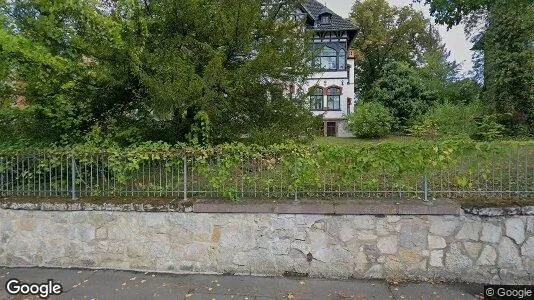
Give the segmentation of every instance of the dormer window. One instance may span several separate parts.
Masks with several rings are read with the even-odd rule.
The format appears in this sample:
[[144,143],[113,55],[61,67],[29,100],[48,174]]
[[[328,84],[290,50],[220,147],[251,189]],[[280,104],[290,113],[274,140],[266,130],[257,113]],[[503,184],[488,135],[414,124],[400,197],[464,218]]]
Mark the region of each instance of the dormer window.
[[330,13],[321,13],[323,14],[319,15],[319,21],[320,25],[329,25],[331,24],[331,20],[332,16]]

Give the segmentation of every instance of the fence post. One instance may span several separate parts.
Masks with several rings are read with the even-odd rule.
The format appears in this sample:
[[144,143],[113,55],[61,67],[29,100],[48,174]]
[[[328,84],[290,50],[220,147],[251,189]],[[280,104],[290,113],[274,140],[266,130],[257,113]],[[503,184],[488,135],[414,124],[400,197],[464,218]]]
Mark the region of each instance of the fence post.
[[188,156],[184,155],[184,161],[183,170],[184,181],[183,183],[184,187],[184,191],[183,198],[185,202],[187,199],[187,157]]
[[76,193],[76,186],[75,188],[76,182],[75,183],[76,174],[75,176],[76,169],[76,165],[75,161],[74,152],[72,152],[71,161],[71,196],[73,201],[77,200]]
[[426,202],[430,201],[428,199],[428,190],[429,192],[428,181],[427,174],[425,171],[424,176],[424,201]]

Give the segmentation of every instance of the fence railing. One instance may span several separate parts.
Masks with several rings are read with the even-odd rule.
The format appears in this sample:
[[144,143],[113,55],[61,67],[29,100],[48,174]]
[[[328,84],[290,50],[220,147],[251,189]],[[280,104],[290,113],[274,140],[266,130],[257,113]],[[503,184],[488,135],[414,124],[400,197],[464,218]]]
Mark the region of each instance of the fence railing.
[[[438,198],[516,198],[521,199],[534,197],[534,146],[519,146],[481,157],[474,153],[442,168],[429,167],[424,171],[410,171],[397,173],[378,168],[360,172],[354,172],[354,162],[349,158],[340,157],[335,159],[347,160],[346,167],[332,168],[326,160],[304,168],[292,165],[280,157],[267,157],[259,155],[243,155],[236,157],[230,162],[221,158],[220,154],[200,155],[180,153],[143,153],[138,155],[109,153],[77,154],[72,152],[0,154],[0,196],[50,197],[122,197],[225,198],[392,198],[429,199]],[[302,172],[307,172],[306,176],[300,176]]]

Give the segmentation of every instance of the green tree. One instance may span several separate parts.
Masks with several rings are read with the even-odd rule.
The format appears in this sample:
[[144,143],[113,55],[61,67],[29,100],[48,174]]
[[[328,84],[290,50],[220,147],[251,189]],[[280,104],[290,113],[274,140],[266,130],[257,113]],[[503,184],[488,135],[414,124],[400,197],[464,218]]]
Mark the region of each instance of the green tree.
[[425,113],[433,106],[440,103],[470,103],[478,100],[480,92],[478,85],[471,79],[459,77],[459,64],[449,60],[449,55],[436,29],[432,27],[431,20],[409,6],[399,7],[390,6],[386,0],[368,0],[354,3],[351,20],[360,27],[360,34],[355,38],[354,46],[357,52],[355,64],[355,80],[358,94],[363,101],[377,101],[388,107],[398,121],[394,129],[404,131],[410,123],[416,122],[418,117]]
[[[407,62],[413,66],[423,65],[429,63],[429,59],[432,55],[435,61],[446,62],[444,48],[440,47],[440,38],[438,32],[431,25],[430,20],[426,18],[419,12],[408,6],[400,7],[390,6],[386,0],[355,1],[350,17],[351,21],[359,26],[360,30],[354,41],[354,47],[357,52],[355,67],[355,72],[358,94],[364,97],[376,80],[380,78],[384,66],[393,61],[400,61]],[[449,76],[448,73],[442,76]]]
[[385,65],[380,78],[374,82],[370,90],[363,99],[364,102],[376,102],[380,103],[389,109],[398,122],[393,128],[398,131],[405,130],[409,123],[427,112],[433,104],[439,102],[440,96],[437,91],[427,86],[427,82],[422,76],[418,69],[405,62],[392,62]]
[[494,111],[500,113],[504,112],[512,115],[515,121],[508,125],[508,134],[515,135],[534,134],[534,4],[530,1],[499,1],[495,2],[489,11],[488,16],[489,25],[480,41],[484,57],[484,98]]
[[481,87],[479,83],[475,79],[471,78],[465,78],[454,82],[450,84],[446,91],[444,97],[448,103],[465,104],[474,103],[479,101],[481,96]]
[[477,51],[477,66],[484,83],[483,101],[496,113],[506,113],[512,116],[513,121],[507,123],[508,133],[516,133],[520,132],[534,134],[534,48],[533,44],[534,36],[534,7],[531,0],[518,0],[514,1],[500,0],[476,0],[454,1],[426,0],[425,2],[430,4],[430,11],[438,23],[445,24],[451,27],[462,22],[466,25],[465,29],[472,37]]
[[33,108],[35,120],[43,124],[42,138],[48,138],[52,141],[72,142],[78,140],[95,125],[105,127],[112,118],[121,116],[135,108],[136,99],[139,99],[140,87],[133,71],[135,61],[131,59],[132,45],[128,45],[122,38],[123,32],[119,14],[114,15],[101,6],[102,2],[95,0],[69,1],[50,1],[38,0],[32,1],[15,0],[4,2],[0,7],[4,23],[0,33],[0,55],[8,58],[9,80],[17,82],[18,89],[10,93],[26,97],[27,103]]
[[[271,141],[308,136],[313,131],[315,118],[304,108],[302,91],[291,89],[288,83],[300,84],[312,70],[307,64],[312,58],[311,44],[299,21],[292,18],[298,0],[283,1],[175,0],[151,1],[123,0],[36,1],[14,0],[0,3],[0,74],[2,81],[0,92],[8,102],[18,95],[24,96],[32,109],[28,111],[43,128],[39,138],[55,142],[74,142],[82,140],[87,133],[97,132],[123,143],[130,143],[148,140],[162,140],[167,142],[188,141],[192,143],[220,142],[255,137],[270,137]],[[10,86],[11,82],[17,83],[15,90]],[[7,116],[17,115],[8,111]]]
[[[458,75],[460,67],[457,63],[448,61],[448,54],[443,45],[439,49],[427,51],[424,55],[425,63],[419,66],[418,69],[428,89],[434,90],[439,96],[439,103],[471,103],[479,100],[481,89],[475,80],[471,78],[463,78]],[[445,52],[447,55],[443,55]]]
[[212,138],[218,142],[233,140],[254,136],[262,132],[269,132],[273,140],[306,135],[313,126],[311,113],[300,103],[305,99],[295,94],[294,103],[290,101],[287,92],[289,82],[301,83],[312,70],[307,63],[312,57],[311,44],[306,33],[301,28],[302,23],[293,20],[293,11],[299,1],[264,1],[248,0],[242,1],[218,0],[165,0],[150,2],[146,8],[149,32],[143,54],[142,83],[146,88],[150,103],[159,119],[175,119],[186,112],[200,110],[205,112],[213,127]]

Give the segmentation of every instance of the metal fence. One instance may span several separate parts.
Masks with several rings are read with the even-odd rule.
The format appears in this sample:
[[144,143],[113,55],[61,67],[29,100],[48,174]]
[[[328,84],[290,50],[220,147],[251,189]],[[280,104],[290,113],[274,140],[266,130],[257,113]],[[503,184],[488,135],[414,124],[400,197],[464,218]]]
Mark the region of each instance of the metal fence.
[[327,164],[316,166],[311,172],[312,181],[297,184],[294,173],[277,158],[242,156],[235,165],[224,167],[216,154],[200,158],[194,155],[146,153],[137,158],[115,159],[121,155],[101,153],[79,155],[71,153],[38,153],[0,154],[0,196],[46,197],[115,197],[228,198],[400,198],[422,199],[443,198],[482,198],[486,199],[511,198],[521,199],[534,198],[534,146],[518,146],[501,153],[496,153],[482,158],[475,154],[444,168],[436,169],[429,168],[425,173],[409,172],[394,174],[384,170],[374,170],[357,175],[349,174],[343,170],[330,170]]

